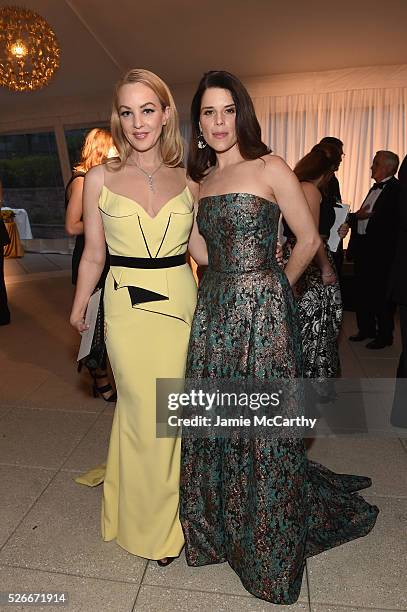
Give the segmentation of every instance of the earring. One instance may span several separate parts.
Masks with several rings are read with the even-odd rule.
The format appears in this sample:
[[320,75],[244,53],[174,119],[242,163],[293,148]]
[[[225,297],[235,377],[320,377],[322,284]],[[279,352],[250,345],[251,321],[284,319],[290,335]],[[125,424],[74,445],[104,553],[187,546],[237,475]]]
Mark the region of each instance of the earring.
[[197,141],[197,145],[199,149],[204,149],[207,145],[206,141],[205,141],[203,136],[202,131],[201,131],[198,137]]

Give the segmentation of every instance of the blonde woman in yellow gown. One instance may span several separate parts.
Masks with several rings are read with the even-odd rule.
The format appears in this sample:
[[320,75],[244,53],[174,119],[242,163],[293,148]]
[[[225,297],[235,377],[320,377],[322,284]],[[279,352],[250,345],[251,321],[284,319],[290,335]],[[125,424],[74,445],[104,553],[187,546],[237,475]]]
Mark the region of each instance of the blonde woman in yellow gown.
[[196,286],[191,269],[185,259],[187,249],[199,263],[207,263],[206,246],[194,223],[194,185],[188,185],[182,162],[183,153],[177,113],[171,93],[161,78],[146,70],[130,70],[116,86],[111,120],[112,134],[120,159],[91,169],[86,176],[84,190],[85,249],[80,263],[77,287],[70,322],[80,333],[86,329],[84,318],[88,302],[104,267],[106,239],[110,258],[110,270],[106,282],[104,299],[107,349],[117,387],[118,397],[111,435],[104,484],[102,510],[102,534],[105,541],[115,540],[128,552],[166,565],[181,552],[184,541],[179,515],[180,438],[156,438],[156,378],[183,378],[191,323],[196,303]]

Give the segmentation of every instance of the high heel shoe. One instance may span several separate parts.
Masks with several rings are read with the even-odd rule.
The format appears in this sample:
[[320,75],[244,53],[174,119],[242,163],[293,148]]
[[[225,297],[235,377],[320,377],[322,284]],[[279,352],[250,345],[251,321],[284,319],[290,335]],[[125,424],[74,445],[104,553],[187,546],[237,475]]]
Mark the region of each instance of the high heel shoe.
[[177,557],[166,557],[164,562],[164,559],[157,560],[157,564],[161,567],[166,567],[170,565]]
[[97,387],[97,379],[106,378],[106,374],[100,375],[102,374],[91,374],[94,380],[92,388],[94,398],[101,397],[104,401],[112,403],[117,401],[117,393],[115,390],[109,397],[105,398],[104,394],[110,392],[108,391],[113,391],[112,385],[109,383],[101,387]]

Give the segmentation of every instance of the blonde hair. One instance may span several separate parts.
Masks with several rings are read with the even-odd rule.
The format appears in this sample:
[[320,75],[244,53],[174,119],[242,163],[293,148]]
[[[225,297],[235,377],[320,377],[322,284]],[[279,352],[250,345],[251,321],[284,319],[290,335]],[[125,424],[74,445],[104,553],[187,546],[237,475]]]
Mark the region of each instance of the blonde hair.
[[74,167],[75,171],[87,172],[92,167],[105,162],[108,157],[109,152],[113,145],[113,140],[111,135],[107,130],[100,128],[93,128],[86,136],[81,152],[81,160],[79,164]]
[[126,73],[123,77],[116,85],[114,92],[111,120],[111,130],[114,144],[118,152],[121,164],[115,168],[120,169],[125,163],[132,151],[132,147],[124,136],[120,121],[118,98],[118,94],[121,87],[126,84],[137,83],[142,83],[151,89],[157,96],[163,110],[169,106],[170,112],[166,125],[163,125],[160,137],[160,146],[162,159],[164,164],[169,167],[176,167],[181,165],[183,160],[184,152],[183,140],[180,131],[178,114],[173,97],[168,87],[160,77],[150,71],[143,69],[132,69]]

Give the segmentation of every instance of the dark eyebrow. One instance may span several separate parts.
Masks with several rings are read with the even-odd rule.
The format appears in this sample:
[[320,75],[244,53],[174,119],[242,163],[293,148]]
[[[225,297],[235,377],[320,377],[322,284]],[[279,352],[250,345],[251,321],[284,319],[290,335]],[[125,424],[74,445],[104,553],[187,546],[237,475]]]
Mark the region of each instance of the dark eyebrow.
[[[215,107],[211,106],[206,106],[208,107],[201,107],[201,111],[204,110],[212,109]],[[232,104],[225,105],[224,108],[228,108],[237,106],[234,104],[236,103],[230,103]]]

